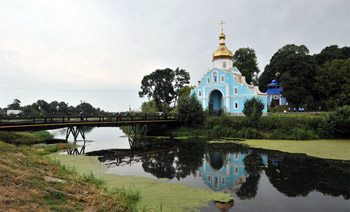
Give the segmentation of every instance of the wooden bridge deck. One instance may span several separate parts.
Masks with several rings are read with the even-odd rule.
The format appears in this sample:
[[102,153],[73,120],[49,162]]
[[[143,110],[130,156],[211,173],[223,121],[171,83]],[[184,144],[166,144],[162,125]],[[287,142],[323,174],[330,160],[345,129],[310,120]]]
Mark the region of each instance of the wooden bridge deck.
[[30,130],[35,131],[40,130],[55,129],[67,127],[72,126],[94,126],[98,127],[103,126],[125,126],[137,124],[156,124],[173,122],[177,122],[175,115],[171,114],[167,115],[121,115],[117,116],[95,117],[83,117],[83,118],[75,116],[76,117],[41,117],[19,118],[0,118],[0,131],[23,131]]

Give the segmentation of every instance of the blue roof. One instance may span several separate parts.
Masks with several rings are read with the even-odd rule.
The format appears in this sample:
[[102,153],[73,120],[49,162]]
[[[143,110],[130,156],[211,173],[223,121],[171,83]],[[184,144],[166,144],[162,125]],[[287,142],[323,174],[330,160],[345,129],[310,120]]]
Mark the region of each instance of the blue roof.
[[268,94],[279,94],[284,90],[281,88],[272,88],[274,89],[270,88],[265,92]]
[[269,84],[268,85],[268,86],[272,86],[279,85],[276,80],[275,78],[274,80],[271,80],[273,81]]

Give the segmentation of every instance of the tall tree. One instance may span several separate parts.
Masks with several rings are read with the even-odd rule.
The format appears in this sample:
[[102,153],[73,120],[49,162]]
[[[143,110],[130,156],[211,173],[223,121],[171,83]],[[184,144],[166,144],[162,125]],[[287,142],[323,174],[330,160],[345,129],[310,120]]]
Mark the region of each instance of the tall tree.
[[316,73],[317,64],[313,56],[308,55],[298,54],[289,54],[280,65],[281,78],[282,88],[283,86],[282,96],[286,97],[288,102],[296,106],[304,106],[311,107],[315,108],[315,97],[313,88],[315,81],[314,77]]
[[256,55],[254,49],[250,48],[239,48],[235,53],[233,57],[233,66],[235,66],[239,69],[242,74],[242,75],[246,77],[246,82],[250,84],[252,83],[254,78],[259,72]]
[[315,54],[316,62],[317,60],[318,65],[322,65],[328,61],[331,61],[335,59],[345,59],[350,58],[350,47],[346,47],[340,48],[336,45],[332,45],[324,48],[319,54]]
[[269,64],[266,65],[264,71],[260,76],[258,81],[259,86],[259,90],[265,93],[267,89],[267,85],[275,78],[275,74],[279,71],[282,75],[284,71],[280,69],[286,59],[287,55],[304,55],[304,56],[309,54],[309,51],[306,46],[302,45],[298,46],[294,44],[288,44],[283,47],[276,52],[272,57]]
[[[180,93],[179,92],[182,86],[189,83],[189,73],[182,69],[177,68],[174,72],[170,67],[165,69],[159,69],[155,71],[150,74],[143,77],[141,84],[141,90],[138,95],[141,97],[147,96],[149,99],[153,98],[159,111],[167,112],[170,105],[175,99],[176,102]],[[165,103],[167,106],[163,107]]]
[[185,84],[189,84],[190,76],[188,72],[183,69],[181,69],[177,68],[175,71],[175,80],[174,89],[175,97],[174,95],[175,106],[177,102],[181,95],[181,89]]
[[14,99],[11,105],[10,103],[8,106],[9,109],[17,110],[21,109],[20,108],[21,101],[17,99]]
[[316,82],[315,87],[317,91],[319,91],[324,100],[326,105],[328,109],[334,109],[339,106],[350,105],[350,58],[341,60],[336,59],[331,61],[328,61],[318,69],[318,72],[316,78]]
[[156,113],[158,111],[156,105],[155,101],[153,98],[152,100],[145,102],[142,103],[141,107],[141,111],[145,113]]

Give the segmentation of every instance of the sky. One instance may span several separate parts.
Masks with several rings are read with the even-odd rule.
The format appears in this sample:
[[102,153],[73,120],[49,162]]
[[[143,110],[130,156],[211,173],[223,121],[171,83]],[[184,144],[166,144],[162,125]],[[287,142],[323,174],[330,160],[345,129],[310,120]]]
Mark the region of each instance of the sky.
[[262,72],[275,52],[286,44],[306,45],[312,54],[316,54],[328,45],[350,46],[350,0],[344,0],[225,0],[142,0],[12,0],[0,0],[0,108],[4,108],[15,99],[20,99],[23,105],[28,105],[40,99],[50,102],[54,100],[62,101],[74,106],[83,102],[87,102],[106,111],[124,111],[130,108],[137,111],[146,99],[138,98],[142,77],[158,69],[169,68],[175,69],[178,67],[186,70],[190,73],[192,85],[196,85],[206,71],[212,68],[212,53],[219,47],[220,21],[224,21],[224,32],[226,36],[226,46],[233,52],[240,48],[250,47],[255,50],[260,71]]

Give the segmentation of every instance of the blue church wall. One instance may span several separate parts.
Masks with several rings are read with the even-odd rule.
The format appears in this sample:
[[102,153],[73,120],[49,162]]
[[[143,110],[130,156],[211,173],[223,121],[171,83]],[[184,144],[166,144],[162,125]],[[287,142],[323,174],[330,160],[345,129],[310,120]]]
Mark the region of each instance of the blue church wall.
[[[244,77],[241,77],[240,73],[237,68],[233,68],[230,72],[227,72],[214,68],[202,77],[200,85],[190,93],[195,93],[199,101],[202,103],[203,109],[209,109],[209,104],[213,104],[213,110],[219,110],[222,108],[224,112],[235,113],[242,113],[244,106],[244,102],[249,99],[253,97],[259,98],[265,106],[263,112],[266,113],[268,100],[266,95],[258,95],[248,89],[248,85],[244,83]],[[241,78],[241,83],[236,82],[238,78]],[[222,96],[221,101],[217,100]],[[211,98],[215,98],[214,102]],[[218,92],[222,93],[220,96]],[[237,75],[233,74],[237,72]]]

